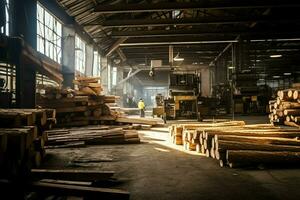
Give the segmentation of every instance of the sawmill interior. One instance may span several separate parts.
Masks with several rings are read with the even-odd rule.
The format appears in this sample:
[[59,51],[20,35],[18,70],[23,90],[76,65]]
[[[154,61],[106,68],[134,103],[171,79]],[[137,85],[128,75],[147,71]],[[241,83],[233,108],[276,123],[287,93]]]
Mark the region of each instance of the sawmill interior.
[[116,199],[147,200],[210,200],[214,199],[235,200],[300,200],[300,2],[287,0],[0,0],[0,199],[43,200]]

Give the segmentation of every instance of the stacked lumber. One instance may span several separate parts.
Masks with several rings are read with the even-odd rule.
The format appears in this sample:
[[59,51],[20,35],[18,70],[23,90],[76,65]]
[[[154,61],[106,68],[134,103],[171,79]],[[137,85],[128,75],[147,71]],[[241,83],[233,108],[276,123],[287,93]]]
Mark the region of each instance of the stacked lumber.
[[78,88],[78,90],[76,92],[77,95],[84,95],[82,96],[91,95],[96,96],[101,95],[101,93],[103,90],[101,84],[99,83],[100,81],[100,77],[83,77],[77,76],[75,80],[73,82]]
[[114,144],[127,144],[140,143],[140,139],[137,131],[132,129],[131,130],[123,128],[114,128],[106,126],[93,126],[91,127],[85,127],[81,129],[80,128],[74,129],[59,129],[46,131],[47,135],[48,135],[47,148],[54,148],[77,147],[83,147],[86,145],[91,145]]
[[45,89],[45,94],[39,94],[37,99],[37,103],[39,107],[45,108],[49,108],[56,109],[57,117],[57,127],[62,127],[83,126],[91,124],[99,124],[114,123],[116,118],[121,115],[120,108],[116,104],[118,97],[116,96],[105,96],[98,93],[85,92],[86,89],[79,89],[93,85],[97,88],[96,83],[92,82],[99,79],[97,78],[94,79],[90,78],[85,79],[81,77],[80,79],[76,80],[80,85],[78,92],[70,89],[52,88]]
[[[182,134],[182,143],[178,140],[175,141],[178,144],[183,144],[185,150],[196,151],[214,159],[218,160],[221,167],[228,165],[230,168],[239,167],[257,167],[262,165],[271,166],[285,165],[289,167],[293,164],[300,164],[299,155],[300,157],[300,140],[297,139],[300,137],[299,129],[283,129],[270,125],[262,124],[238,126],[222,126],[224,125],[214,126],[206,124],[202,124],[197,127],[179,126],[180,125],[170,127],[170,131],[177,134]],[[171,138],[174,141],[174,137]]]
[[271,123],[278,125],[286,125],[291,126],[300,127],[300,88],[295,86],[295,88],[292,88],[284,90],[280,90],[277,92],[277,96],[276,100],[273,100],[269,101],[269,108],[270,112],[269,117]]
[[[227,122],[210,123],[184,124],[174,124],[170,126],[169,127],[169,131],[172,144],[173,143],[179,145],[184,145],[184,147],[191,146],[198,145],[194,142],[197,142],[199,138],[197,130],[198,128],[217,127],[224,126],[222,127],[231,126],[244,126],[246,122],[242,121],[231,121]],[[195,133],[190,133],[190,131],[196,131]],[[193,141],[189,139],[194,138]],[[193,144],[187,144],[191,142]],[[194,135],[196,136],[191,136]]]
[[[9,195],[11,199],[56,199],[69,198],[80,197],[84,199],[120,199],[125,200],[129,199],[129,192],[119,189],[113,188],[111,187],[121,182],[112,176],[116,173],[113,171],[85,170],[63,169],[32,169],[27,181],[17,183],[17,188],[15,182],[6,180],[4,181],[0,181],[0,185],[2,189],[2,195]],[[14,190],[14,194],[10,192]],[[25,194],[30,194],[29,196]]]
[[0,177],[12,178],[26,175],[31,167],[40,167],[42,160],[45,156],[45,149],[44,145],[48,139],[45,130],[50,129],[55,121],[55,110],[35,109],[0,109]]

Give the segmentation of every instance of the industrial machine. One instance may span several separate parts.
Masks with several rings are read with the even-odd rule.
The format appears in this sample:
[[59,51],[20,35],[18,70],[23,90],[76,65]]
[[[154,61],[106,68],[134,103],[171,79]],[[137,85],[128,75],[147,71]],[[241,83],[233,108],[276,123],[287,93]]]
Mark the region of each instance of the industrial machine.
[[161,117],[164,116],[165,109],[164,108],[164,96],[161,94],[157,94],[155,98],[156,105],[157,106],[153,107],[153,113],[152,111],[153,115],[152,113],[153,117],[155,114],[157,117]]
[[11,105],[12,93],[7,90],[6,87],[6,83],[5,79],[0,77],[0,108],[7,108],[11,107]]
[[179,73],[174,72],[169,74],[169,98],[164,100],[165,119],[201,119],[200,114],[198,108],[198,99],[201,93],[200,88],[201,83],[199,74],[193,73]]

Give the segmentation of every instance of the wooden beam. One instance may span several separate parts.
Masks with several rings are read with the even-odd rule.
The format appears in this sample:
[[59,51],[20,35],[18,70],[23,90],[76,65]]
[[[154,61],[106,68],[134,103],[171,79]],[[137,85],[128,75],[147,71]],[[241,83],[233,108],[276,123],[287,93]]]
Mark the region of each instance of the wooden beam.
[[106,56],[108,56],[112,54],[120,45],[121,44],[127,40],[127,37],[123,37],[119,39],[110,47],[110,48],[106,54]]
[[163,2],[152,4],[147,3],[137,4],[125,4],[103,5],[99,5],[93,10],[102,14],[113,13],[121,13],[144,12],[156,12],[160,11],[181,10],[188,10],[211,9],[229,9],[252,8],[272,8],[276,7],[280,8],[285,7],[299,7],[300,5],[299,3],[294,3],[294,1],[286,0],[280,0],[276,1],[266,0],[262,1],[260,0],[254,0],[250,1],[207,1],[183,3],[169,2]]
[[92,198],[92,199],[99,198],[105,200],[119,199],[124,200],[128,200],[129,198],[129,193],[125,191],[117,189],[103,188],[74,185],[59,184],[40,182],[35,182],[31,184],[31,189],[35,190],[44,194],[56,194],[60,195],[85,197]]
[[67,169],[62,170],[56,169],[58,170],[48,169],[33,169],[32,168],[31,173],[34,178],[47,179],[56,179],[74,181],[87,181],[104,180],[109,178],[113,176],[115,172],[111,171],[103,171],[83,170],[65,170]]
[[130,38],[134,37],[134,38],[157,37],[168,37],[172,36],[173,37],[178,36],[176,37],[193,36],[209,36],[207,35],[216,36],[233,36],[242,35],[247,37],[254,36],[264,36],[265,34],[265,37],[277,35],[275,36],[283,35],[296,34],[300,33],[297,29],[293,28],[294,29],[274,29],[270,30],[270,29],[266,30],[262,29],[251,30],[247,29],[225,28],[223,29],[212,30],[206,29],[186,29],[164,30],[158,30],[136,31],[112,31],[111,37],[114,38],[126,37]]
[[298,16],[291,17],[293,16],[284,16],[280,18],[277,16],[269,16],[247,17],[239,17],[239,18],[231,16],[215,17],[207,17],[192,18],[170,19],[131,19],[121,20],[123,19],[117,20],[107,20],[102,23],[88,23],[83,26],[91,26],[100,25],[105,28],[136,27],[160,26],[185,25],[198,25],[221,24],[227,24],[248,23],[258,22],[263,23],[275,23],[284,22],[288,23],[292,21],[300,21]]
[[127,60],[126,56],[123,51],[119,48],[116,49],[118,50],[116,50],[122,61],[125,62]]

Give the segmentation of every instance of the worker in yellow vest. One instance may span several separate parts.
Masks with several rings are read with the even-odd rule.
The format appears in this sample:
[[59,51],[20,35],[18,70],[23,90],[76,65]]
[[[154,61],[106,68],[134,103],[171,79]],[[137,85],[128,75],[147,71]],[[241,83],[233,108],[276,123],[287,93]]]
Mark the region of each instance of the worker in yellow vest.
[[144,102],[142,98],[140,98],[140,101],[138,103],[138,107],[140,110],[140,117],[145,117],[145,106]]

